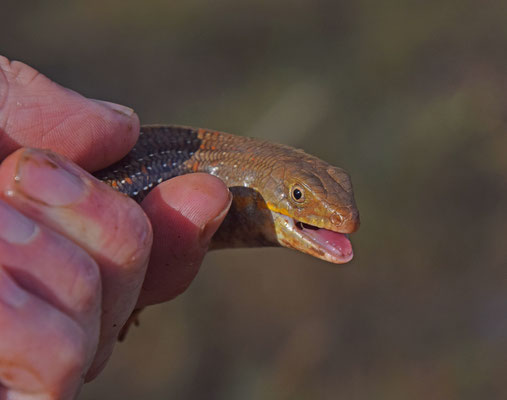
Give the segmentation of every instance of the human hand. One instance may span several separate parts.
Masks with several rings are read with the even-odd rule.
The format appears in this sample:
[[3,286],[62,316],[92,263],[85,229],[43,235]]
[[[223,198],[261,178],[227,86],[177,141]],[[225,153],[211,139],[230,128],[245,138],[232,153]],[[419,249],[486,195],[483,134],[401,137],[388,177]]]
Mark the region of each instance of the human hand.
[[[194,174],[167,181],[155,188],[140,206],[95,179],[78,166],[90,171],[105,167],[123,156],[137,140],[139,120],[132,110],[118,105],[90,100],[55,84],[26,65],[0,57],[0,161],[0,243],[0,399],[67,399],[75,396],[85,378],[92,379],[102,369],[110,355],[119,331],[136,305],[140,307],[171,299],[186,289],[196,274],[211,238],[225,216],[231,200],[228,190],[220,180],[204,174]],[[66,157],[46,151],[22,148],[26,146],[50,149]]]

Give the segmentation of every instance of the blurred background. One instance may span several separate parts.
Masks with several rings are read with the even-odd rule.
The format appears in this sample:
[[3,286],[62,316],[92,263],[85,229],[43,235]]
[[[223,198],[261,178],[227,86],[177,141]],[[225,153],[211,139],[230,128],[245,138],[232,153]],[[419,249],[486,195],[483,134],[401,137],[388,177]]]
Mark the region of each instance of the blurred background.
[[122,103],[135,108],[143,123],[179,123],[262,137],[300,147],[351,172],[363,227],[352,237],[356,256],[348,266],[336,266],[284,249],[231,250],[209,253],[196,280],[185,294],[170,303],[142,312],[141,327],[132,329],[126,341],[120,344],[102,376],[84,388],[80,400],[117,398],[126,399],[507,399],[507,8],[504,1],[441,0],[421,1],[227,0],[143,1],[122,0],[42,1],[1,0],[0,53],[30,64],[56,81],[87,96]]

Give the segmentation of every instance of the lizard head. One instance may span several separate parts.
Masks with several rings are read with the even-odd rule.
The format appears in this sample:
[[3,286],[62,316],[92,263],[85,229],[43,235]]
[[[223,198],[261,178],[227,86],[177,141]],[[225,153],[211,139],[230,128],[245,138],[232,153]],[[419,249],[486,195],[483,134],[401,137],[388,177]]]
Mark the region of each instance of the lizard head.
[[330,262],[341,264],[350,261],[353,256],[352,246],[347,234],[352,233],[359,228],[359,214],[355,202],[350,178],[347,172],[342,169],[331,166],[323,161],[298,150],[282,160],[274,166],[270,175],[264,183],[267,195],[263,195],[267,206],[271,212],[276,232],[276,238],[280,245],[303,252]]

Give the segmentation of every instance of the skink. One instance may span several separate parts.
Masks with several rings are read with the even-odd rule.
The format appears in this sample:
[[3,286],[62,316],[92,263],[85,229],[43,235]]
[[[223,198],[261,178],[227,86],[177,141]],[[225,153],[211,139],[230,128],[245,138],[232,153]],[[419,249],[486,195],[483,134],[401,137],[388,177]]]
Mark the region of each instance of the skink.
[[359,224],[359,215],[355,202],[350,177],[346,172],[300,150],[287,146],[211,130],[180,126],[143,126],[136,146],[123,159],[109,167],[96,173],[95,176],[139,202],[158,184],[175,176],[196,172],[206,172],[223,180],[232,192],[233,200],[229,213],[213,239],[211,248],[273,246],[285,246],[336,264],[346,263],[353,258],[353,250],[347,234],[357,231]]

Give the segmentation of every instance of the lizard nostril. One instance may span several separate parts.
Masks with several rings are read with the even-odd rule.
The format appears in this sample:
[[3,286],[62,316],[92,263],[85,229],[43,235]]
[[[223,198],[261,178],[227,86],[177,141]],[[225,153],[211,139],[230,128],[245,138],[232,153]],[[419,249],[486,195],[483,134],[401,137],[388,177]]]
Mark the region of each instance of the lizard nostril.
[[342,215],[338,213],[333,213],[330,218],[332,223],[337,226],[341,225],[343,223],[344,219]]

